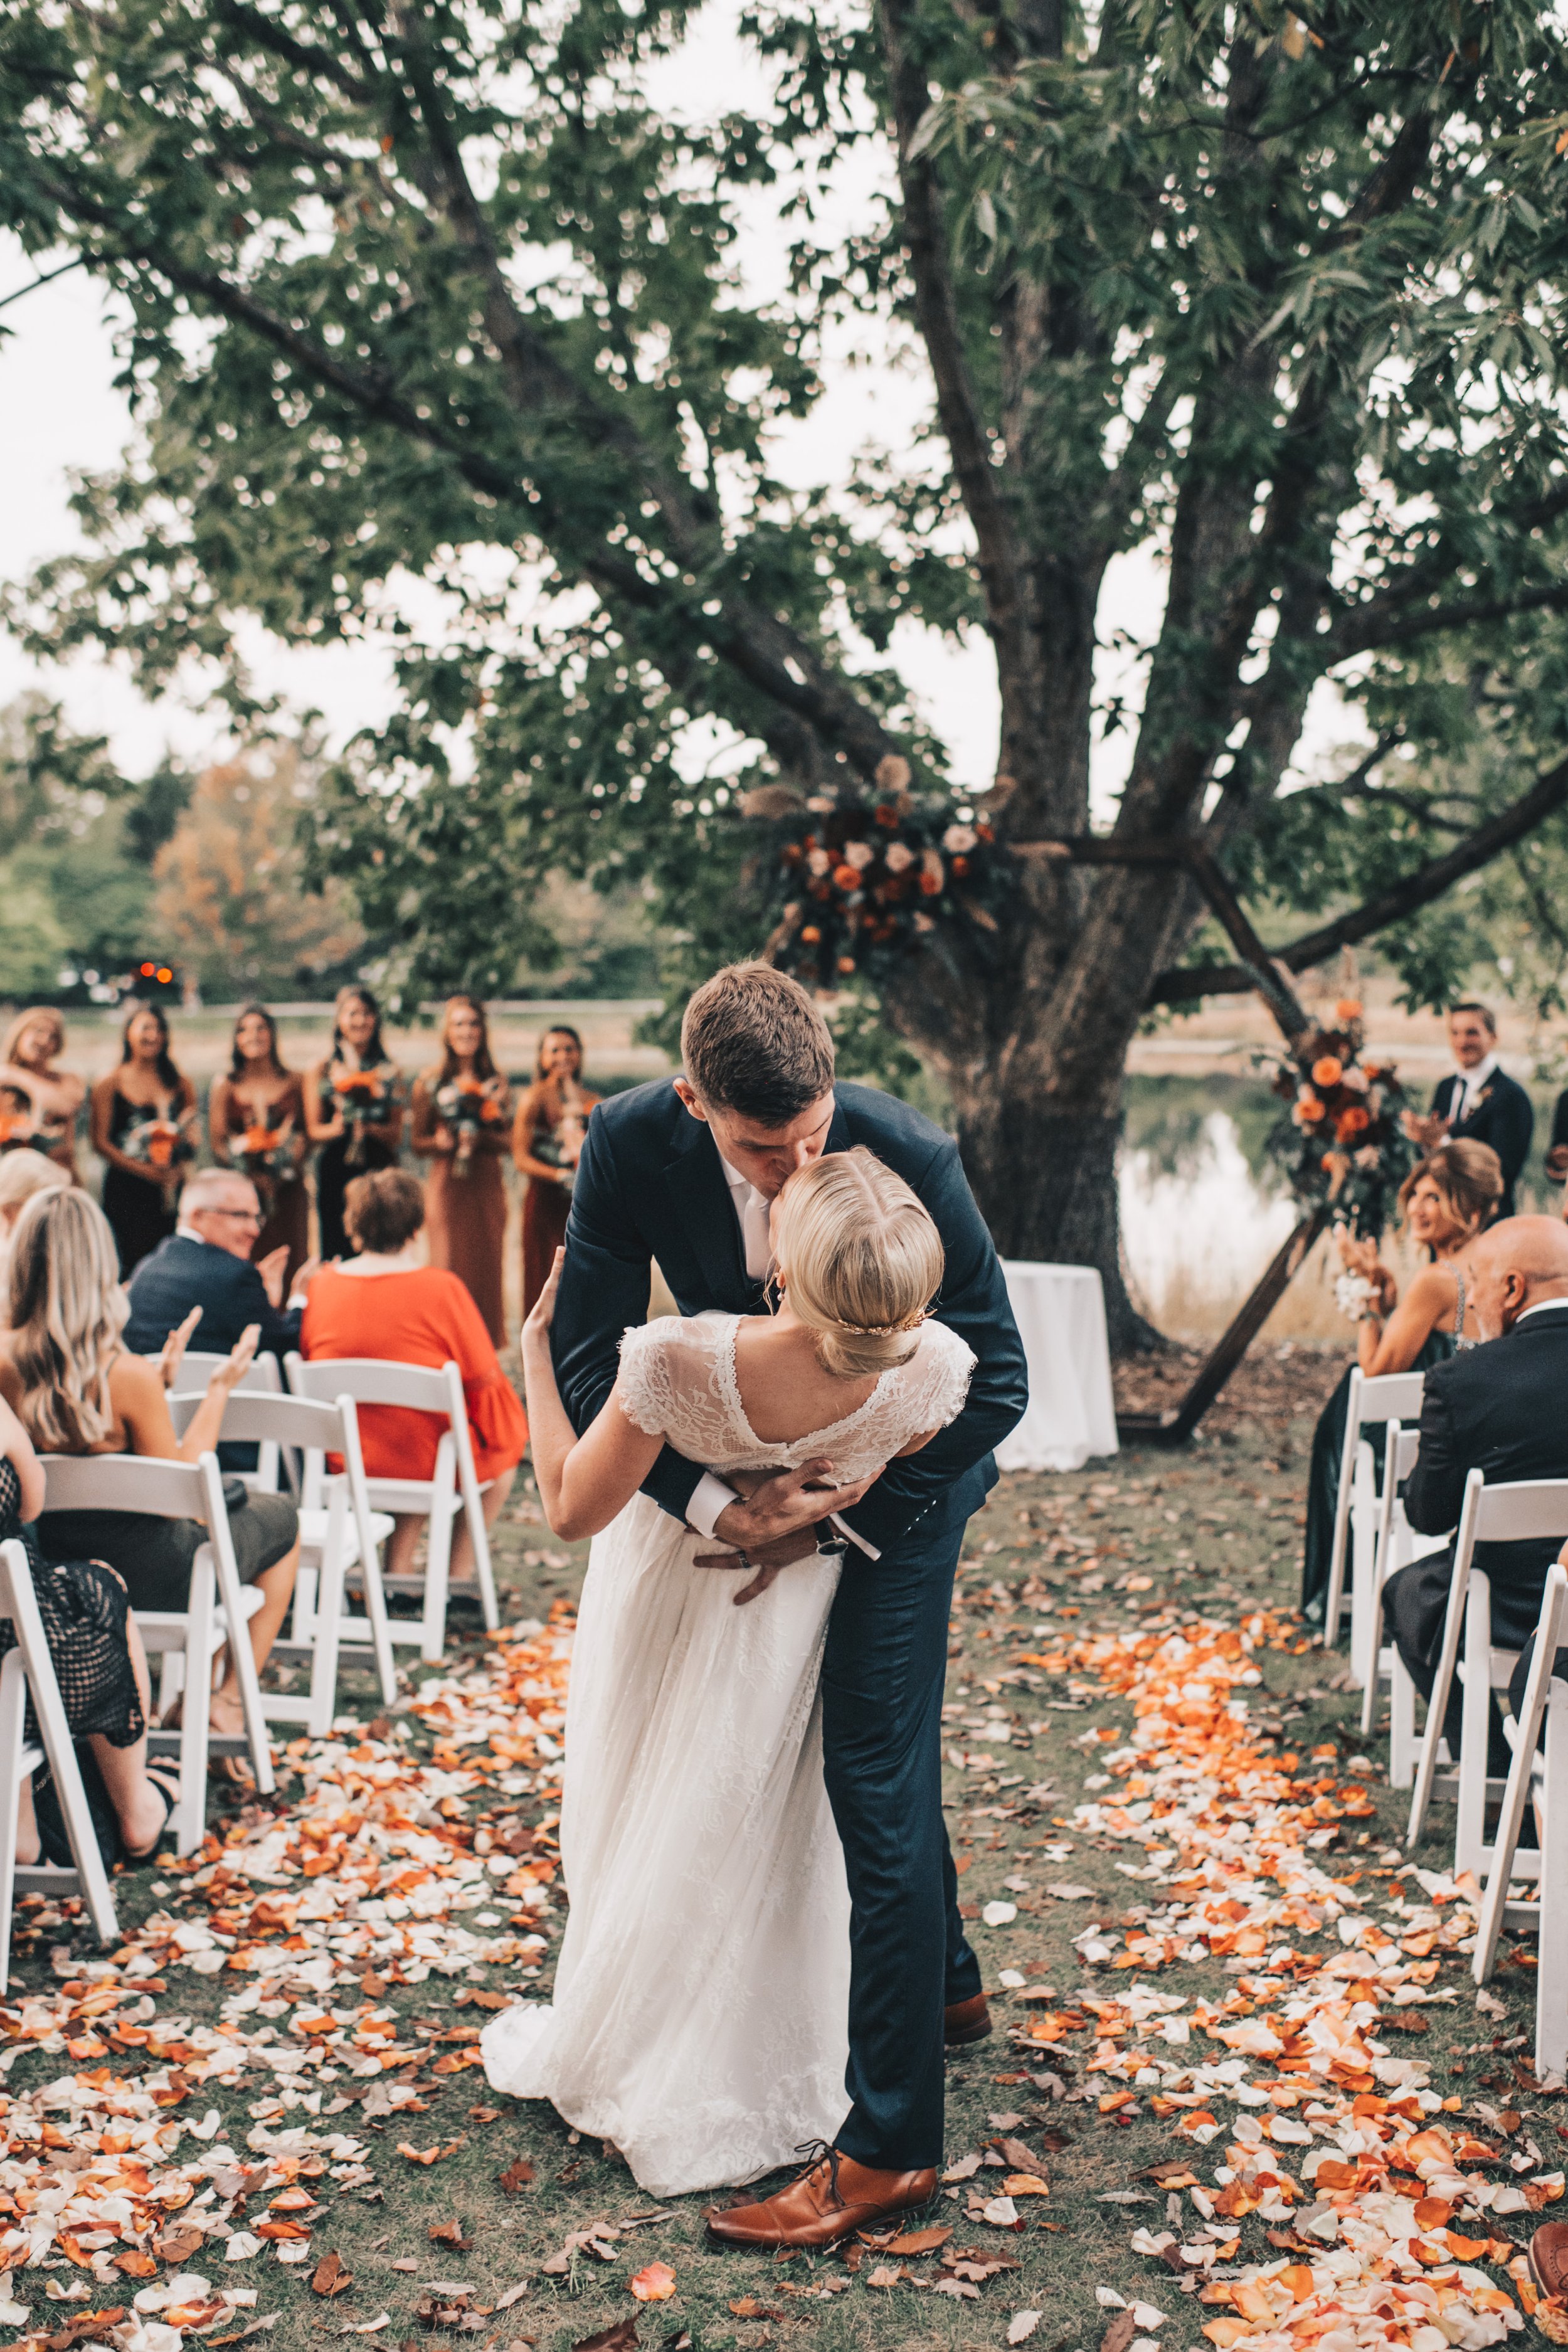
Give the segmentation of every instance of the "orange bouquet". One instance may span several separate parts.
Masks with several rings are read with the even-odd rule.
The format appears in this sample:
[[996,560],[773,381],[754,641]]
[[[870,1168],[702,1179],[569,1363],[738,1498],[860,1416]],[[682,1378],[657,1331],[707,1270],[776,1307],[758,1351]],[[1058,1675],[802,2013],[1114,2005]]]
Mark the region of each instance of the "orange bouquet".
[[363,1166],[365,1160],[365,1129],[385,1122],[396,1102],[395,1080],[383,1069],[336,1071],[331,1082],[338,1110],[349,1139],[344,1162],[353,1167]]
[[436,1107],[444,1124],[452,1131],[455,1140],[453,1176],[468,1177],[479,1138],[504,1120],[502,1096],[504,1082],[500,1079],[483,1080],[466,1073],[437,1087],[435,1097]]

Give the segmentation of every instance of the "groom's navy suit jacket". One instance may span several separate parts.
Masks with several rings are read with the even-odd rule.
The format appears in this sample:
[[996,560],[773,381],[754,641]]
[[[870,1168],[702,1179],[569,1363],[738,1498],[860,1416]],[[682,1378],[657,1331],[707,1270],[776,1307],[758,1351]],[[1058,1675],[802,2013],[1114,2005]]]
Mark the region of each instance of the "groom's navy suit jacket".
[[[614,1386],[623,1330],[647,1319],[650,1259],[658,1262],[682,1314],[763,1311],[763,1288],[746,1275],[739,1226],[710,1129],[689,1114],[668,1079],[605,1100],[593,1113],[574,1189],[565,1267],[552,1327],[552,1357],[566,1408],[579,1432],[594,1418]],[[1021,1418],[1028,1399],[1026,1362],[994,1244],[971,1194],[952,1138],[897,1098],[868,1087],[840,1083],[826,1149],[829,1153],[864,1145],[905,1180],[927,1206],[944,1245],[945,1273],[936,1314],[973,1349],[977,1364],[963,1412],[916,1455],[892,1463],[845,1519],[868,1544],[884,1552],[939,1502],[958,1503],[967,1517],[996,1479],[992,1450]],[[681,1519],[703,1469],[666,1445],[643,1487],[667,1512]]]

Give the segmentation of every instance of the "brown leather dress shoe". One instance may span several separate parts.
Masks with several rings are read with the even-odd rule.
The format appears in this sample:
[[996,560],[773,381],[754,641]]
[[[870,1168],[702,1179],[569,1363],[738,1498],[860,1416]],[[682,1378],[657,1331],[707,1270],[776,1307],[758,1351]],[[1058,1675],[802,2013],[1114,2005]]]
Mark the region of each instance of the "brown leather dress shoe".
[[1550,2222],[1540,2227],[1533,2232],[1529,2250],[1530,2265],[1537,2282],[1547,2295],[1562,2298],[1568,2294],[1568,2222]]
[[982,1992],[966,2000],[947,2005],[944,2011],[944,2043],[950,2047],[976,2042],[988,2037],[992,2031],[986,1994]]
[[722,2245],[822,2248],[887,2218],[925,2205],[935,2193],[937,2178],[935,2168],[900,2172],[866,2168],[833,2148],[817,2142],[805,2168],[793,2182],[763,2201],[710,2210],[705,2218],[710,2236]]

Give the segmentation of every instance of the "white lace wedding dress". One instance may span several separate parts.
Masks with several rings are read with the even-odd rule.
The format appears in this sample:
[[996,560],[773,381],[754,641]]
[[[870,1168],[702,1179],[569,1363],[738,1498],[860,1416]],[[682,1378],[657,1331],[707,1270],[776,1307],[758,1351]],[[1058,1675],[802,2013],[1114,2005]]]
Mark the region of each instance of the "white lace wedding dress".
[[[812,1558],[788,1567],[758,1600],[736,1608],[737,1573],[695,1568],[695,1553],[714,1549],[640,1494],[593,1543],[572,1661],[561,1844],[571,1908],[551,2005],[521,2004],[493,2018],[480,2042],[489,2083],[516,2096],[547,2098],[577,2128],[616,2144],[644,2190],[660,2197],[743,2182],[786,2163],[800,2142],[833,2136],[845,2119],[849,1908],[842,1857],[823,1781],[817,1680],[838,1562]],[[621,1351],[621,1398],[638,1426],[715,1470],[793,1467],[822,1454],[845,1481],[869,1475],[920,1433],[948,1423],[962,1408],[974,1359],[963,1342],[939,1322],[927,1322],[911,1362],[885,1375],[859,1411],[787,1444],[763,1444],[748,1426],[735,1378],[736,1317],[715,1312],[628,1329]]]

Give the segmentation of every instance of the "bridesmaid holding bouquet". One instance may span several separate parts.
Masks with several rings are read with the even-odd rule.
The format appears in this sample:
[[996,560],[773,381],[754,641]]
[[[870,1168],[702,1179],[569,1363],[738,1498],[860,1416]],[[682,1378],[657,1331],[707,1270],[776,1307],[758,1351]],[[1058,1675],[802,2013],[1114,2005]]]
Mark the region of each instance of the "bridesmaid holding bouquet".
[[308,1144],[303,1086],[300,1075],[281,1063],[276,1021],[264,1006],[255,1003],[244,1006],[234,1025],[229,1072],[213,1084],[208,1108],[209,1143],[215,1161],[247,1176],[256,1185],[265,1221],[250,1254],[257,1264],[280,1246],[289,1250],[285,1296],[309,1253],[309,1202],[303,1178]]
[[55,1008],[40,1007],[22,1011],[11,1024],[0,1046],[0,1086],[16,1088],[28,1104],[34,1130],[28,1144],[64,1169],[73,1182],[79,1181],[75,1154],[75,1128],[88,1089],[80,1076],[58,1066],[66,1045],[65,1022]]
[[429,1264],[456,1272],[469,1292],[495,1346],[503,1345],[502,1269],[507,1206],[500,1159],[506,1150],[510,1108],[507,1085],[492,1061],[485,1010],[476,998],[461,992],[447,1000],[442,1031],[443,1060],[415,1083],[410,1141],[415,1151],[431,1162],[426,1186],[426,1216]]
[[527,1180],[522,1212],[522,1314],[525,1320],[551,1273],[557,1247],[563,1244],[573,1184],[589,1115],[600,1098],[582,1087],[583,1045],[578,1032],[562,1024],[542,1034],[537,1050],[534,1082],[519,1102],[512,1139],[513,1161]]
[[332,1040],[328,1058],[310,1070],[305,1086],[306,1129],[310,1141],[321,1146],[316,1175],[320,1256],[327,1262],[351,1255],[343,1218],[343,1197],[348,1183],[358,1174],[396,1164],[403,1123],[400,1076],[384,1047],[378,1003],[368,988],[353,983],[340,991],[335,1005]]
[[128,1279],[137,1265],[175,1230],[175,1202],[184,1165],[194,1158],[196,1099],[194,1086],[173,1062],[167,1021],[159,1006],[140,1004],[123,1025],[121,1065],[91,1088],[90,1131],[93,1147],[107,1162],[100,1203],[115,1236],[121,1279]]

